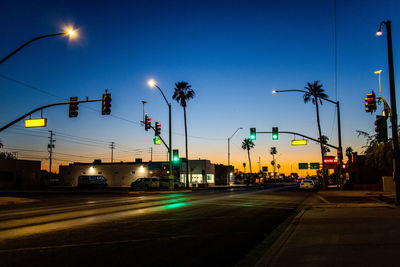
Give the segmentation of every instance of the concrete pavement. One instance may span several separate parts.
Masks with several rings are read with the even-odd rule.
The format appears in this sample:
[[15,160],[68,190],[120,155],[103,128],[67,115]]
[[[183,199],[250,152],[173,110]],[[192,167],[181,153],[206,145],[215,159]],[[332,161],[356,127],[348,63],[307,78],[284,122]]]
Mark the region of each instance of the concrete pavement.
[[277,240],[270,246],[265,254],[261,257],[255,266],[400,266],[398,255],[400,249],[400,208],[381,199],[385,197],[390,200],[392,196],[384,196],[379,192],[353,191],[321,191],[310,196],[304,204],[304,208],[291,221]]

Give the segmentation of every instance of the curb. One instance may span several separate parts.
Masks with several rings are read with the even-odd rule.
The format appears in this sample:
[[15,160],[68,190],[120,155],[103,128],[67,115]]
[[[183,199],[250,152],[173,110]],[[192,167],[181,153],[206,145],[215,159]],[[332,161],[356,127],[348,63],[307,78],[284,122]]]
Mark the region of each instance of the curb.
[[239,262],[236,266],[270,266],[273,261],[278,254],[281,249],[293,233],[300,222],[301,219],[305,212],[309,209],[305,203],[312,197],[316,194],[309,194],[301,203],[298,208],[281,223],[255,248],[251,252],[247,254],[243,260]]

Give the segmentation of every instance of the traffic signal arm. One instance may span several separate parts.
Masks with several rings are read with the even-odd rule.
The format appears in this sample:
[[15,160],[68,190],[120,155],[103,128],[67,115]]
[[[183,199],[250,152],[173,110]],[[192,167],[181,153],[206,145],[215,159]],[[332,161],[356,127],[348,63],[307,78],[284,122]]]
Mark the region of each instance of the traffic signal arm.
[[[314,141],[318,143],[320,143],[320,141],[311,137],[307,136],[303,134],[298,133],[289,131],[279,131],[279,133],[286,134],[288,134],[297,135],[308,139]],[[256,133],[258,134],[262,134],[266,133],[271,134],[274,132],[270,131],[260,131]],[[333,145],[326,143],[322,143],[325,145],[332,148],[337,149],[340,147],[334,146]]]
[[61,105],[67,105],[76,103],[77,104],[81,103],[96,102],[102,101],[102,99],[96,99],[92,100],[89,100],[73,101],[56,103],[45,105],[37,108],[23,115],[15,120],[0,128],[0,132],[1,132],[6,129],[18,122],[29,116],[34,113],[40,110],[42,110],[51,107]]
[[[160,135],[157,137],[159,137],[167,149],[168,151],[169,149],[169,147]],[[156,131],[155,127],[151,126],[149,127],[154,130],[155,131]]]

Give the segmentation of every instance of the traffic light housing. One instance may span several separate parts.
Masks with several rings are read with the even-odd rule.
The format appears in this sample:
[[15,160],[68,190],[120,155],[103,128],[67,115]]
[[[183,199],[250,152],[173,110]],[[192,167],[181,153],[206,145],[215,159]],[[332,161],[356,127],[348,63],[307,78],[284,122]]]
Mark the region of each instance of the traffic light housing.
[[386,142],[388,141],[387,124],[387,117],[378,115],[376,116],[376,120],[374,124],[376,125],[375,132],[376,132],[375,137],[378,142]]
[[[70,103],[69,106],[69,116],[70,118],[75,117],[79,116],[78,115],[78,111],[79,107],[78,108],[78,103]],[[70,102],[74,101],[78,101],[78,97],[70,97]]]
[[111,98],[111,94],[107,93],[104,93],[102,99],[102,115],[110,115],[111,111],[111,103],[112,99]]
[[272,140],[278,140],[279,138],[279,136],[278,127],[272,127]]
[[151,119],[146,113],[145,118],[145,129],[147,132],[150,128],[151,130]]
[[343,152],[341,147],[337,149],[337,155],[340,160],[343,160],[343,153],[341,152]]
[[250,139],[252,140],[256,140],[256,128],[250,128]]
[[174,149],[173,152],[173,162],[178,162],[179,160],[179,150],[178,149]]
[[373,113],[376,109],[377,108],[376,103],[376,97],[374,92],[372,90],[372,93],[366,95],[368,96],[365,99],[365,111]]
[[161,130],[161,124],[159,122],[155,122],[155,136],[160,136]]

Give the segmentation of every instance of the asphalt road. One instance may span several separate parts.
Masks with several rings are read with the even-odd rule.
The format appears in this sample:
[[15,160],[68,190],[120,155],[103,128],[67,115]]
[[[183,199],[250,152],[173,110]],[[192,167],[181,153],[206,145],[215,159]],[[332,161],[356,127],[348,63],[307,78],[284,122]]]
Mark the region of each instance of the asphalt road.
[[180,193],[156,195],[102,194],[90,195],[61,195],[38,197],[39,201],[27,204],[4,207],[0,209],[0,266],[109,266],[114,265],[147,266],[233,266],[240,262],[278,226],[289,216],[293,214],[309,193],[299,191],[296,186],[286,186],[281,188],[255,189],[243,191]]

